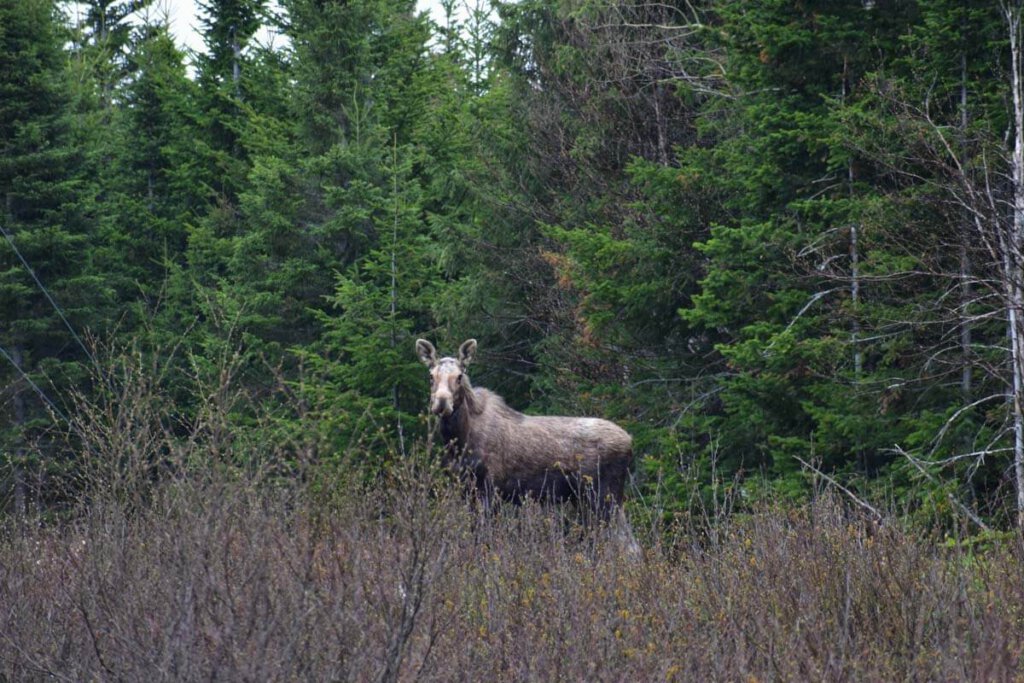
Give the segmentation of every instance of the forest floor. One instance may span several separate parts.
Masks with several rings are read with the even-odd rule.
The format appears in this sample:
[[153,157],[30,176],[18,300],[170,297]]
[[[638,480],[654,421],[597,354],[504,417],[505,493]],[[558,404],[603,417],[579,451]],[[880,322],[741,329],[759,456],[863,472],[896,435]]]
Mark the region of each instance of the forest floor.
[[591,681],[724,680],[1008,680],[1020,675],[1024,645],[1024,550],[1012,538],[978,548],[893,524],[867,525],[830,494],[798,509],[775,507],[674,530],[638,528],[642,555],[625,553],[607,530],[584,530],[538,505],[504,509],[491,519],[478,517],[452,488],[401,475],[379,492],[353,494],[351,484],[274,484],[207,472],[152,488],[144,499],[99,500],[55,523],[7,523],[0,537],[0,680],[546,680]]

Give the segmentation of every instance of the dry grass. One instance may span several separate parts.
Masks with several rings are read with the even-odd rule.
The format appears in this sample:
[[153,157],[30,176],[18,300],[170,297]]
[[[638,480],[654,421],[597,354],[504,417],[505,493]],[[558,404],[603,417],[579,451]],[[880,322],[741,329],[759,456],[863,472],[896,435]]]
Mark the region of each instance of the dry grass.
[[75,518],[53,526],[9,525],[0,542],[0,672],[10,680],[684,680],[1005,680],[1019,676],[1024,635],[1024,556],[1015,541],[973,555],[891,527],[870,535],[829,496],[803,510],[773,510],[722,524],[714,536],[681,531],[672,542],[646,543],[642,559],[622,555],[603,533],[567,528],[559,516],[533,505],[481,520],[453,493],[414,476],[400,477],[379,494],[352,495],[342,486],[316,489],[253,483],[211,474],[162,485],[144,508],[101,502]]

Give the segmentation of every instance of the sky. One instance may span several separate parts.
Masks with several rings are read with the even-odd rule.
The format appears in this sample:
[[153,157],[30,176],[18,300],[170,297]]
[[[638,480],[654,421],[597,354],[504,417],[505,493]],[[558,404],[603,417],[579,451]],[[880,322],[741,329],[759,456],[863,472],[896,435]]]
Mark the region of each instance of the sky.
[[[187,48],[196,51],[203,51],[204,46],[201,34],[198,14],[200,10],[196,0],[157,0],[154,4],[162,12],[166,12],[170,31],[180,47]],[[261,43],[265,44],[275,38],[269,31],[265,30],[256,35],[256,39]]]
[[167,13],[169,30],[181,47],[199,51],[204,48],[202,39],[198,31],[199,27],[198,20],[198,7],[195,0],[159,0],[156,4]]
[[[202,38],[199,32],[198,7],[196,0],[156,0],[154,4],[155,12],[159,14],[166,13],[170,30],[180,47],[184,47],[197,51],[202,51],[204,47]],[[437,0],[418,0],[417,6],[420,11],[430,11],[436,20],[440,20],[442,16],[440,6]],[[280,41],[281,37],[272,35],[269,31],[262,31],[255,37],[262,45],[275,40]]]

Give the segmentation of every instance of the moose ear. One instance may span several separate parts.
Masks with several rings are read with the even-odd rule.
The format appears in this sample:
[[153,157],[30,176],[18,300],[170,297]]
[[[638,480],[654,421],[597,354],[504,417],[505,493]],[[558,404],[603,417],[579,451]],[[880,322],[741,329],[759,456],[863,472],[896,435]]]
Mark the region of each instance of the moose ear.
[[458,358],[460,365],[464,368],[470,364],[476,351],[477,345],[477,341],[474,339],[468,339],[459,347]]
[[417,353],[422,362],[429,367],[435,365],[437,360],[435,347],[428,341],[423,339],[418,339],[415,344]]

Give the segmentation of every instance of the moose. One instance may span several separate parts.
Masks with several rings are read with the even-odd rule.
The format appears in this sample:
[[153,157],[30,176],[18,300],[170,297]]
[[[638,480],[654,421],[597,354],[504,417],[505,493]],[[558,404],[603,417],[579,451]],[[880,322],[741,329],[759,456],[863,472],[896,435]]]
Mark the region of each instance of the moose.
[[635,546],[621,507],[632,458],[632,438],[626,431],[609,421],[595,418],[525,415],[509,407],[501,396],[489,390],[472,386],[465,371],[476,353],[477,341],[471,338],[460,345],[457,357],[438,357],[435,347],[427,340],[417,339],[416,350],[419,358],[429,368],[431,380],[430,411],[439,417],[446,464],[468,480],[475,488],[485,510],[491,509],[497,497],[514,502],[529,498],[556,501],[577,501],[582,509],[594,513],[603,521],[614,521],[629,537],[631,546]]

